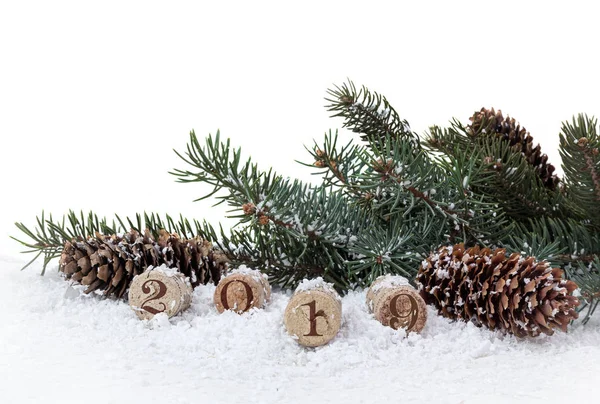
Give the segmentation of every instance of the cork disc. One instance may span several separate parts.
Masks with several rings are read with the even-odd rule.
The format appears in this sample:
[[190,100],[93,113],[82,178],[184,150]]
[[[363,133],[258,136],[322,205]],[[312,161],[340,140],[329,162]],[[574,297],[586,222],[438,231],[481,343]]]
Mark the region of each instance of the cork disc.
[[372,301],[375,295],[375,291],[378,290],[379,285],[385,280],[385,276],[380,276],[372,283],[367,291],[366,298],[368,304]]
[[427,319],[427,314],[426,305],[423,299],[413,287],[409,286],[397,286],[379,290],[375,295],[373,299],[373,312],[376,319],[386,326],[389,326],[395,329],[403,328],[408,332],[420,332],[425,326]]
[[267,302],[270,301],[271,297],[271,287],[268,280],[268,276],[265,274],[260,273],[259,276],[260,281],[262,284],[264,289],[265,295],[265,299]]
[[186,308],[184,303],[189,299],[191,303],[191,291],[181,282],[175,277],[169,276],[162,272],[157,270],[151,270],[138,275],[133,279],[129,289],[129,304],[140,319],[151,319],[156,314],[164,312],[170,317],[175,315],[182,310]]
[[388,274],[380,276],[374,281],[372,283],[367,291],[366,297],[367,305],[371,312],[373,311],[373,300],[377,292],[383,288],[398,286],[409,286],[410,284],[408,280],[401,276]]
[[299,344],[310,347],[314,347],[326,344],[336,336],[340,328],[342,312],[339,296],[335,296],[329,292],[321,289],[313,289],[306,291],[298,292],[293,295],[288,304],[284,313],[284,324],[289,334],[296,338]]
[[179,283],[179,286],[183,293],[182,297],[181,306],[178,311],[180,312],[190,307],[192,302],[193,290],[191,285],[189,281],[183,274],[179,273],[172,277]]
[[[262,275],[256,276],[255,274],[243,273],[233,273],[221,279],[214,293],[214,302],[219,314],[226,310],[232,310],[239,314],[247,311],[254,307],[259,308],[263,307],[267,300],[267,291],[265,287],[265,281],[262,280]],[[270,297],[270,286],[268,286],[269,295]]]

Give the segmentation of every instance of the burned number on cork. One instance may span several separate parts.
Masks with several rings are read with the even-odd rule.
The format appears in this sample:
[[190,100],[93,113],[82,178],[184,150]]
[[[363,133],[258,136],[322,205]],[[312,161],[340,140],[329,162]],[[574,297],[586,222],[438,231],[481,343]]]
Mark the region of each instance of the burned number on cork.
[[234,280],[225,284],[221,292],[221,303],[226,311],[231,309],[228,303],[228,289],[233,283],[238,282],[242,284],[245,290],[246,298],[246,307],[240,312],[244,312],[248,310],[252,307],[252,303],[254,299],[253,293],[251,287],[245,282],[241,280]]
[[308,318],[310,325],[310,329],[309,333],[303,336],[323,336],[317,332],[317,317],[321,317],[326,318],[326,315],[323,310],[316,311],[316,301],[314,300],[309,303],[301,305],[304,306],[308,306],[309,312]]
[[159,310],[158,310],[151,306],[147,305],[149,302],[160,299],[166,294],[167,290],[167,286],[162,282],[155,279],[150,279],[143,283],[142,288],[142,293],[148,294],[154,292],[153,288],[148,285],[154,283],[158,286],[158,290],[141,304],[141,309],[153,314],[157,314],[166,311],[166,305],[162,302],[158,303],[163,307]]
[[[417,322],[418,316],[418,304],[415,298],[409,294],[398,294],[391,299],[390,304],[390,312],[393,316],[390,320],[390,326],[395,329],[402,327],[411,330]],[[398,300],[403,297],[407,299],[400,300],[401,312],[398,309]]]

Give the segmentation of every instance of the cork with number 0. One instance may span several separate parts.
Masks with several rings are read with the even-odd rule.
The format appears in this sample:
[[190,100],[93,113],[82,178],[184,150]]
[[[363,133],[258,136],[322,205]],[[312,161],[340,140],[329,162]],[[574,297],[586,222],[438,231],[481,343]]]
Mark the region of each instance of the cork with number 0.
[[266,275],[257,270],[241,266],[232,270],[224,277],[220,281],[215,290],[213,298],[216,309],[220,314],[226,310],[231,310],[239,314],[246,312],[253,308],[261,308],[265,306],[270,299],[271,293],[271,288]]

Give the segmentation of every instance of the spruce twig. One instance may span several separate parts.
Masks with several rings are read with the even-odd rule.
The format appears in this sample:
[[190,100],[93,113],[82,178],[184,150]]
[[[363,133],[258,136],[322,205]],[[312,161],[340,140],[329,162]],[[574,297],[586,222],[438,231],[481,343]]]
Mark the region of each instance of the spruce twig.
[[172,233],[176,233],[183,238],[192,238],[196,236],[206,237],[206,225],[195,220],[191,222],[180,215],[179,220],[175,221],[171,216],[167,215],[163,217],[155,213],[137,213],[134,219],[127,217],[123,219],[117,215],[111,223],[104,217],[100,218],[92,210],[86,214],[81,210],[78,214],[71,210],[59,220],[55,220],[52,215],[46,216],[44,210],[36,219],[37,226],[33,230],[21,222],[14,223],[26,238],[9,236],[13,239],[28,248],[24,253],[35,253],[34,258],[25,265],[22,270],[28,267],[41,256],[43,256],[43,268],[41,274],[44,275],[48,265],[54,259],[59,257],[67,241],[81,241],[94,237],[98,234],[111,235],[132,230],[142,233],[146,230],[157,239],[162,229]]
[[411,130],[407,121],[401,118],[385,97],[364,87],[357,89],[353,82],[349,80],[348,82],[327,90],[329,97],[325,99],[330,103],[326,107],[328,111],[333,113],[332,117],[344,117],[344,126],[354,132],[364,134],[360,137],[365,141],[370,142],[384,141],[389,138],[393,140],[408,138],[418,147],[419,139]]

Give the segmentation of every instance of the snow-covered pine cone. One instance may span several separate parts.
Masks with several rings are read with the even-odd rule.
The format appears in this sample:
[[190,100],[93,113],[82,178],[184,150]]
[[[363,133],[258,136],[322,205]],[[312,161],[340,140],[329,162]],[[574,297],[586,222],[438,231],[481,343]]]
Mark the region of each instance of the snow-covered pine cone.
[[213,249],[211,243],[199,237],[188,239],[181,239],[178,235],[162,231],[156,241],[147,231],[143,236],[134,230],[123,235],[113,235],[107,236],[98,234],[94,237],[86,240],[74,240],[66,242],[60,258],[59,268],[68,278],[87,286],[86,294],[100,289],[106,295],[124,296],[134,276],[142,273],[150,266],[156,267],[164,264],[171,268],[176,268],[189,278],[193,287],[210,282],[217,284],[226,268],[226,257]]
[[523,127],[516,123],[515,119],[508,116],[504,118],[500,110],[481,108],[481,110],[474,113],[470,119],[471,123],[467,130],[472,137],[496,135],[509,142],[510,146],[516,146],[519,152],[523,154],[529,164],[533,166],[541,179],[545,187],[555,190],[559,182],[558,177],[554,174],[555,168],[552,164],[548,163],[548,156],[542,153],[539,144],[533,147],[533,139],[529,132]]
[[453,319],[472,320],[478,325],[484,325],[492,329],[503,330],[520,337],[537,336],[543,333],[552,335],[554,327],[566,331],[570,321],[579,317],[575,309],[579,304],[579,300],[571,294],[578,287],[575,283],[562,277],[562,270],[558,268],[551,268],[546,261],[538,262],[532,257],[524,257],[515,253],[507,257],[505,250],[474,247],[465,249],[463,244],[441,248],[423,261],[416,278],[416,282],[421,295],[427,303],[435,305],[441,315]]

